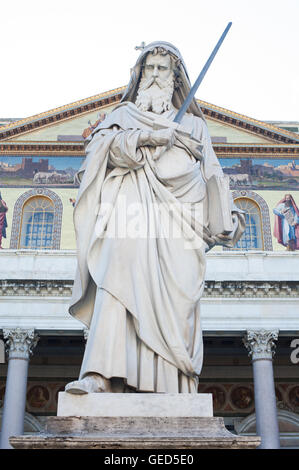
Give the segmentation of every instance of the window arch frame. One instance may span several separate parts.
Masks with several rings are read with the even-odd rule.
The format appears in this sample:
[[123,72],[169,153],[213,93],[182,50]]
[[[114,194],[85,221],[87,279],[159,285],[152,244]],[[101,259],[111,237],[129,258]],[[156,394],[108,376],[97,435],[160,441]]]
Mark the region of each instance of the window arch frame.
[[[253,191],[247,190],[233,190],[232,193],[232,197],[234,201],[237,199],[248,199],[253,201],[258,207],[260,211],[261,223],[261,231],[263,240],[262,241],[263,246],[262,250],[255,250],[258,251],[273,251],[272,237],[271,230],[270,215],[269,208],[265,200],[258,194]],[[228,248],[224,247],[225,250],[230,250],[231,252],[235,248]],[[243,250],[246,251],[256,251],[254,250]],[[241,249],[237,251],[242,251]]]
[[[22,232],[22,219],[24,207],[29,200],[36,197],[46,197],[52,202],[54,210],[53,229],[53,241],[51,249],[56,250],[60,249],[62,221],[63,205],[59,196],[54,192],[45,188],[37,188],[25,192],[18,198],[14,206],[12,226],[10,242],[10,249],[27,249],[25,248],[19,248],[20,237]],[[48,250],[45,248],[38,248],[41,250]],[[27,248],[35,251],[37,250],[33,248]]]
[[[259,222],[256,226],[257,229],[260,234],[261,238],[260,242],[261,246],[260,248],[251,248],[242,250],[241,248],[237,248],[235,247],[233,248],[239,251],[252,251],[256,250],[260,251],[260,250],[264,251],[265,249],[265,243],[263,229],[263,223],[262,218],[261,209],[258,203],[251,198],[242,196],[243,197],[240,197],[234,198],[234,202],[239,201],[246,201],[250,202],[253,206],[253,207],[257,208],[258,212],[258,216]],[[244,235],[245,234],[247,225],[247,223],[245,229]],[[246,210],[244,208],[240,207],[240,209]],[[238,243],[240,242],[243,236],[242,234],[242,236]],[[248,215],[251,216],[251,214],[249,211]],[[252,238],[249,239],[252,241]],[[238,204],[237,207],[239,207]]]

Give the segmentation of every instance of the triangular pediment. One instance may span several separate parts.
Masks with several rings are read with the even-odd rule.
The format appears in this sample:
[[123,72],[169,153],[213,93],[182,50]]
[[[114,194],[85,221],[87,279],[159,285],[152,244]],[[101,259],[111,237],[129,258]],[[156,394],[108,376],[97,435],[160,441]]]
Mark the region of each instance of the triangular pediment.
[[[0,141],[5,142],[9,141],[38,142],[79,142],[82,138],[82,133],[99,119],[102,114],[109,113],[118,104],[125,89],[124,87],[101,94],[33,116],[14,122],[0,128]],[[295,144],[299,142],[299,135],[258,120],[253,119],[216,106],[202,101],[198,100],[206,119],[212,141],[216,143],[237,144]]]

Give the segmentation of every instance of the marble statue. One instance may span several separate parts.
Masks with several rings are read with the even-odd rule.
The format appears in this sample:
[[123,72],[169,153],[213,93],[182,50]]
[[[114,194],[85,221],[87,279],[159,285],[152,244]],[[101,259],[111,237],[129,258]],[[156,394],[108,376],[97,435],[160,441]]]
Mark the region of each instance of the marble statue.
[[216,177],[221,180],[225,177],[212,147],[204,115],[194,98],[180,125],[176,129],[171,123],[190,90],[190,83],[185,65],[179,51],[168,42],[154,42],[144,47],[131,73],[131,79],[120,103],[90,134],[86,151],[86,158],[78,174],[80,186],[74,211],[78,264],[69,312],[90,329],[79,378],[65,387],[68,393],[124,392],[197,393],[198,377],[202,369],[203,347],[199,302],[203,292],[206,264],[205,253],[216,244],[233,247],[244,231],[244,214],[231,202],[228,210],[231,226],[230,232],[214,233],[210,230],[211,216],[221,219],[223,212],[213,191],[207,192],[208,182]]

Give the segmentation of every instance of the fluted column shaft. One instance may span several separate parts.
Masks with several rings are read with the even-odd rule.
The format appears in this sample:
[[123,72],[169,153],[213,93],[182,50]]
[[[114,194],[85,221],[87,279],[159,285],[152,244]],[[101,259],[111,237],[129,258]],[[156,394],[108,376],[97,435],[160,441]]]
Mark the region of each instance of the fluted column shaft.
[[17,328],[13,329],[3,329],[4,340],[6,341],[6,348],[8,355],[8,368],[3,412],[0,449],[11,449],[12,447],[9,442],[9,437],[13,435],[22,435],[24,432],[24,422],[25,412],[29,357],[38,340],[38,338],[33,329],[24,329]]
[[274,355],[275,345],[274,341],[278,339],[278,330],[267,331],[265,330],[249,330],[244,339],[244,343],[252,359],[254,383],[256,422],[256,429],[257,433],[261,438],[261,443],[260,448],[267,449],[276,449],[280,448],[279,430],[278,424],[275,392],[273,368],[273,364],[272,360]]

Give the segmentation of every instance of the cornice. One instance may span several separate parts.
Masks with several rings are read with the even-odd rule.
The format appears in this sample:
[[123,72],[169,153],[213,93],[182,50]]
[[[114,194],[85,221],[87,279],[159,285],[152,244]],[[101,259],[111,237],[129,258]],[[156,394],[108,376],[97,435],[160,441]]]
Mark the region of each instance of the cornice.
[[282,129],[271,124],[266,123],[232,111],[200,100],[197,100],[201,107],[205,116],[215,120],[218,122],[221,121],[234,127],[240,128],[252,134],[268,138],[270,141],[277,140],[283,143],[299,143],[299,135],[284,129]]
[[[262,298],[266,299],[273,298],[282,298],[299,299],[299,286],[297,281],[206,281],[203,298]],[[0,280],[0,295],[3,296],[13,297],[17,296],[28,297],[70,297],[72,293],[73,281],[69,280]]]
[[[74,102],[67,105],[50,110],[9,124],[0,128],[0,140],[8,140],[20,135],[60,122],[66,119],[74,118],[87,112],[99,110],[104,107],[113,104],[117,104],[120,100],[126,87],[121,87],[116,89]],[[234,127],[265,138],[283,143],[299,143],[299,136],[292,132],[277,127],[272,124],[269,124],[206,102],[201,100],[197,100],[202,110],[204,115],[219,122],[222,122]]]
[[[285,158],[299,157],[299,148],[298,144],[277,144],[273,143],[265,144],[249,144],[227,143],[213,143],[214,150],[218,158],[232,158],[241,157],[268,158],[270,157]],[[0,142],[0,155],[13,155],[17,156],[29,154],[47,155],[76,156],[85,156],[84,142],[68,142],[46,141],[17,141],[12,141]]]
[[249,157],[251,156],[255,158],[267,158],[271,157],[280,158],[293,158],[299,157],[299,144],[277,144],[273,143],[265,144],[249,144],[229,143],[225,144],[221,143],[213,143],[213,148],[218,158],[225,157],[223,158]]
[[11,155],[30,154],[47,155],[52,154],[57,155],[61,154],[63,156],[71,155],[74,156],[85,156],[84,144],[81,142],[68,142],[46,141],[20,141],[16,141],[0,142],[0,154],[5,155]]
[[85,99],[42,113],[17,121],[4,127],[0,128],[0,140],[10,139],[22,134],[42,128],[46,126],[55,124],[69,118],[73,118],[87,112],[94,111],[108,105],[115,104],[119,102],[122,96],[125,87],[114,90]]

